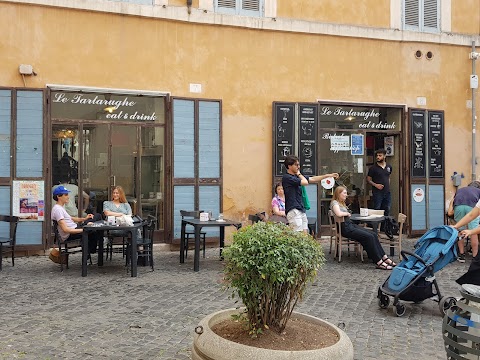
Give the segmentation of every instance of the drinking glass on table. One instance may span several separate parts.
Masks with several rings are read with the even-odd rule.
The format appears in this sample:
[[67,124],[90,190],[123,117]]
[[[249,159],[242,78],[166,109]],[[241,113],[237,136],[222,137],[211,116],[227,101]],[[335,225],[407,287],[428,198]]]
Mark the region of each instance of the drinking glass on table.
[[219,221],[223,221],[224,220],[223,215],[223,213],[219,213],[218,218]]

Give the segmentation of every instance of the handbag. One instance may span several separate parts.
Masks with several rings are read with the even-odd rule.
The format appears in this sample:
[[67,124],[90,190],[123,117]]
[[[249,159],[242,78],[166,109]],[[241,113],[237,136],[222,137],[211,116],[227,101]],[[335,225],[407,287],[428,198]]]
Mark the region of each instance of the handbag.
[[306,210],[310,210],[311,207],[310,204],[306,190],[305,186],[301,186],[302,195],[302,199],[304,207]]

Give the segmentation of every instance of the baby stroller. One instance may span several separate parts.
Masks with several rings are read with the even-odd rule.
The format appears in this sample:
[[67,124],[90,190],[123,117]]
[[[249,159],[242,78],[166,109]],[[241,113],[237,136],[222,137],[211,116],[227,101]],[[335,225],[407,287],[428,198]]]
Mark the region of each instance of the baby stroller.
[[389,295],[394,297],[393,305],[397,316],[404,316],[407,307],[398,300],[408,301],[418,303],[430,298],[439,303],[439,308],[442,315],[452,306],[456,304],[456,299],[452,297],[442,297],[436,280],[434,274],[450,263],[455,261],[457,257],[457,250],[456,243],[458,235],[458,231],[452,227],[448,226],[439,226],[430,230],[419,239],[416,244],[414,253],[402,250],[401,255],[403,259],[392,271],[390,275],[384,283],[379,287],[377,296],[379,307],[383,309],[388,308],[390,301]]

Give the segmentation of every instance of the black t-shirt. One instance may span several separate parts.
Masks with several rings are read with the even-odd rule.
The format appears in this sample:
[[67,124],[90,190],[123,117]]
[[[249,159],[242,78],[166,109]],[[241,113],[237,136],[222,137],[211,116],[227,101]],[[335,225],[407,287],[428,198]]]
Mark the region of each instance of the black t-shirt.
[[[302,212],[306,212],[303,203],[301,187],[301,180],[298,176],[289,174],[288,173],[283,175],[282,180],[282,184],[285,196],[285,212],[287,215],[289,211],[293,209],[297,209]],[[309,177],[305,176],[308,181]]]
[[376,163],[370,167],[368,172],[368,176],[371,177],[373,182],[377,184],[381,184],[385,186],[381,191],[372,185],[372,192],[383,192],[387,193],[390,192],[390,184],[389,179],[392,172],[392,167],[387,163],[384,169]]

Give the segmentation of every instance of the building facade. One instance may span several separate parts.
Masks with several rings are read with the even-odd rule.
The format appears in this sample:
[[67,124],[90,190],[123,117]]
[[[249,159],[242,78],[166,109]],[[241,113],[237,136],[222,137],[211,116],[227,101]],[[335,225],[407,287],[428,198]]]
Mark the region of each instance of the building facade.
[[[454,173],[464,174],[463,186],[478,175],[473,149],[478,146],[471,113],[479,104],[468,79],[479,68],[469,56],[480,42],[480,2],[476,0],[358,0],[295,1],[283,0],[142,0],[118,1],[98,0],[0,0],[0,27],[3,33],[0,49],[0,213],[19,213],[24,219],[18,229],[18,242],[25,251],[46,249],[50,244],[51,188],[64,180],[79,187],[78,206],[79,215],[86,207],[100,212],[114,185],[122,185],[136,213],[154,215],[159,219],[158,240],[170,243],[179,237],[180,209],[202,209],[244,221],[250,213],[269,209],[274,184],[282,175],[282,157],[291,152],[300,156],[305,174],[340,172],[340,182],[349,188],[353,208],[371,205],[371,190],[364,180],[375,150],[386,146],[392,166],[392,214],[407,213],[410,234],[420,234],[433,225],[443,224],[444,201],[456,191],[451,178]],[[312,207],[308,214],[323,224],[332,190],[310,185],[308,189]]]

